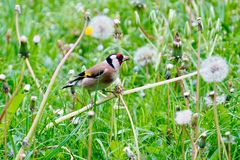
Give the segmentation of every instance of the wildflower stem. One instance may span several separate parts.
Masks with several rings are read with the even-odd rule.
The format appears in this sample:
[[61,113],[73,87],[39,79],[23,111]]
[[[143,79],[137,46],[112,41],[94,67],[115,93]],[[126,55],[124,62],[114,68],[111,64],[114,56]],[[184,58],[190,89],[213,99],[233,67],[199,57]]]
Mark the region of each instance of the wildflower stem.
[[94,121],[92,116],[89,120],[89,132],[88,147],[88,156],[87,160],[91,160],[92,152],[92,137],[93,127],[93,123]]
[[187,129],[185,125],[183,125],[183,128],[187,135],[190,139],[192,147],[192,158],[193,160],[196,158],[194,158],[196,153],[196,149],[194,141],[194,139],[190,134]]
[[9,107],[18,93],[21,86],[24,75],[25,67],[25,63],[23,63],[22,66],[19,80],[17,85],[9,101],[7,102],[5,107],[0,117],[0,122],[1,122]]
[[[69,56],[75,48],[80,42],[83,36],[84,36],[85,30],[87,26],[87,22],[86,20],[82,31],[79,37],[72,47],[63,58],[59,64],[58,65],[51,79],[46,91],[43,96],[43,98],[40,104],[39,109],[34,120],[32,125],[26,137],[24,138],[27,139],[29,142],[33,136],[34,133],[37,126],[38,122],[39,121],[44,108],[46,102],[53,85],[59,72],[61,68],[62,67]],[[23,146],[22,146],[19,151],[16,157],[17,160],[20,159],[20,156],[23,151]]]
[[[29,62],[28,58],[25,58],[25,61],[27,65],[28,69],[29,70],[36,85],[40,92],[41,93],[43,93],[40,87],[40,85],[37,78],[36,77],[30,63]],[[20,46],[21,44],[20,36],[19,25],[19,12],[16,12],[15,21],[17,37],[19,44]]]
[[167,115],[168,115],[167,119],[168,117],[167,121],[167,125],[168,127],[166,128],[170,128],[170,104],[171,106],[170,101],[170,84],[168,84],[167,87],[168,103],[168,108]]
[[228,160],[228,156],[225,145],[222,138],[219,125],[218,115],[217,111],[216,96],[216,90],[217,92],[216,86],[216,82],[214,82],[214,95],[213,106],[214,118],[217,132],[218,148],[218,155],[220,160],[221,160],[221,148],[220,144],[222,143],[222,145],[223,151],[225,155],[227,160]]
[[182,147],[182,160],[186,159],[183,157],[185,157],[185,153],[184,140],[185,140],[184,137],[184,132],[182,130],[182,138],[180,139],[182,139],[181,143]]
[[[178,77],[163,81],[150,84],[147,84],[143,86],[128,90],[124,91],[122,94],[122,95],[126,95],[134,93],[147,89],[152,88],[163,85],[178,81],[182,79],[188,78],[196,75],[198,73],[196,72],[192,72],[194,73],[189,73],[189,74]],[[56,119],[54,123],[52,122],[47,125],[46,128],[47,129],[51,128],[55,124],[57,124],[65,120],[75,116],[83,112],[84,112],[89,109],[92,108],[91,104],[89,104],[76,111],[72,112],[57,119]],[[114,98],[116,96],[112,94],[111,95],[100,100],[96,101],[96,105],[98,105],[110,100]]]
[[[201,40],[201,30],[199,30],[198,33],[198,46],[197,59],[198,63],[197,61],[197,81],[196,96],[196,112],[198,115],[199,111],[199,102],[200,86],[200,56]],[[196,123],[196,140],[198,137],[199,132],[198,129],[199,131],[198,121]],[[197,140],[196,142],[198,143]]]
[[125,108],[129,118],[131,124],[134,137],[134,139],[136,147],[137,155],[137,159],[140,160],[140,153],[138,145],[138,140],[135,127],[130,113],[126,104],[124,100],[122,95],[120,93],[119,97]]
[[231,143],[229,141],[228,146],[228,154],[229,160],[231,160]]
[[41,94],[42,92],[43,94],[43,92],[40,86],[38,79],[37,79],[33,70],[30,63],[28,58],[26,58],[25,61],[27,65],[29,72],[30,72],[35,83]]

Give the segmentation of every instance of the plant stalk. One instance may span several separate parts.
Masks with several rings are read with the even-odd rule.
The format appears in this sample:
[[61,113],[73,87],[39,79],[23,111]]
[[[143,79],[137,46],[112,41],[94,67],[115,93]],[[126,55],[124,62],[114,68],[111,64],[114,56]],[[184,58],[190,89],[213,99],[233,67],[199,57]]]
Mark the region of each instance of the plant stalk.
[[[63,65],[72,52],[75,48],[80,42],[83,36],[84,36],[85,30],[87,26],[87,22],[86,20],[82,31],[82,32],[77,40],[74,44],[72,48],[66,54],[58,65],[51,79],[46,91],[43,96],[43,98],[40,104],[39,109],[34,120],[32,125],[26,137],[24,138],[29,141],[30,141],[33,136],[34,133],[37,126],[38,122],[39,121],[44,108],[46,102],[53,85],[60,70]],[[22,146],[19,151],[16,157],[16,160],[20,159],[20,156],[23,151],[23,146]]]

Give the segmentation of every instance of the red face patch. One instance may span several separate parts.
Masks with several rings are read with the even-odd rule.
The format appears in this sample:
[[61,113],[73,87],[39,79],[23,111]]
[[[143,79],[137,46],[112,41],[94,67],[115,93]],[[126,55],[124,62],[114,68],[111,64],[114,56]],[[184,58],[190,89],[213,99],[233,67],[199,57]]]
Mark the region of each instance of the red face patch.
[[116,57],[118,60],[120,64],[121,65],[123,61],[123,55],[121,53],[117,53],[116,56]]

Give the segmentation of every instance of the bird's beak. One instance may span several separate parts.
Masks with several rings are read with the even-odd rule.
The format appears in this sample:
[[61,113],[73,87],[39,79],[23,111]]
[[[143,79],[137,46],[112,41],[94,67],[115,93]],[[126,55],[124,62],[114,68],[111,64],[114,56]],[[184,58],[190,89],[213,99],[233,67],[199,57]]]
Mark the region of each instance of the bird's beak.
[[126,61],[130,59],[128,56],[124,56],[123,61]]

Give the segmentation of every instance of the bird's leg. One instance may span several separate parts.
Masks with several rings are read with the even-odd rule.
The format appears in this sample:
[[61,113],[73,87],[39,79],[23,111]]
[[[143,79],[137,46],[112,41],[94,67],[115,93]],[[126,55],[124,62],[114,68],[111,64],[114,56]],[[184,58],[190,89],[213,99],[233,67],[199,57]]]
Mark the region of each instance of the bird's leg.
[[107,93],[108,92],[113,94],[117,97],[116,91],[114,90],[110,90],[102,89],[103,94],[104,93]]

